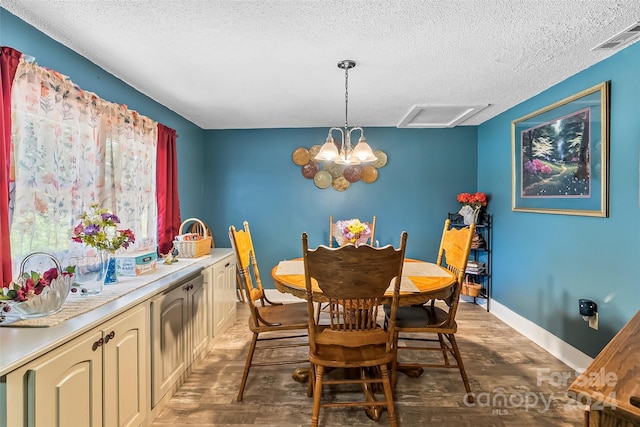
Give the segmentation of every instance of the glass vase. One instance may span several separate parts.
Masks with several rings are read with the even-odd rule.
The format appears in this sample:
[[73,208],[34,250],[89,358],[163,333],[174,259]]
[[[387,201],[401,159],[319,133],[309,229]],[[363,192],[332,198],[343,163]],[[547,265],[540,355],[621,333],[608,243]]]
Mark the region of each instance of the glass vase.
[[75,292],[79,292],[80,294],[85,296],[98,294],[103,290],[103,286],[105,279],[110,254],[105,251],[99,251],[94,254],[75,257],[71,258],[71,263],[76,266],[74,278],[75,278],[74,285]]

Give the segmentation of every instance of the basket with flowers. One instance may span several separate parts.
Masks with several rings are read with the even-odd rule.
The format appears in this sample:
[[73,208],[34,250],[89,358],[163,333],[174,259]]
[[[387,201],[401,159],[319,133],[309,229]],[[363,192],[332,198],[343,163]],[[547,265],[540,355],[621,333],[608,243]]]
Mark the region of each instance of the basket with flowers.
[[371,229],[369,224],[365,222],[362,222],[358,219],[350,219],[348,220],[339,220],[334,224],[333,235],[337,242],[340,246],[351,243],[356,245],[365,244],[371,235]]
[[[58,261],[54,256],[44,252],[35,252],[26,256],[21,264],[19,277],[0,292],[0,302],[2,314],[15,309],[21,318],[31,318],[47,316],[60,310],[69,293],[72,284],[75,267],[70,266],[63,269]],[[27,260],[37,256],[45,256],[52,260],[55,266],[46,270],[41,274],[34,271],[28,272],[24,271]]]
[[457,195],[457,200],[462,206],[458,213],[462,216],[465,224],[476,223],[483,208],[487,206],[488,202],[488,198],[484,192],[478,192],[474,193],[461,193]]

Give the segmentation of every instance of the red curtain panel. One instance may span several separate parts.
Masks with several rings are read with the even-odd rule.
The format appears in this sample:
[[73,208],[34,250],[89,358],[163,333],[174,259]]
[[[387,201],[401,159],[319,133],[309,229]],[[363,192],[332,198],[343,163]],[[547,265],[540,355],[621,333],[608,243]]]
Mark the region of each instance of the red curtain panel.
[[2,287],[6,287],[12,279],[10,237],[9,210],[9,184],[11,179],[10,172],[11,128],[11,89],[14,78],[22,53],[10,47],[0,46],[0,261],[0,278]]
[[175,130],[158,123],[158,144],[157,148],[156,183],[158,215],[158,250],[160,254],[165,254],[171,251],[173,238],[178,234],[180,224],[180,214],[178,194],[178,183],[177,160],[176,143],[177,135]]

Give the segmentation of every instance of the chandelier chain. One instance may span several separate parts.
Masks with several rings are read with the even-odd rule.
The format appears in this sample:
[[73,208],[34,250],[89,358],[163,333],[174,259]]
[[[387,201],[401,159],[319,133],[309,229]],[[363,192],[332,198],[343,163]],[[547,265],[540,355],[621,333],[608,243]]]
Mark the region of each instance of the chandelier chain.
[[349,128],[348,127],[348,71],[349,67],[347,65],[345,68],[345,129]]

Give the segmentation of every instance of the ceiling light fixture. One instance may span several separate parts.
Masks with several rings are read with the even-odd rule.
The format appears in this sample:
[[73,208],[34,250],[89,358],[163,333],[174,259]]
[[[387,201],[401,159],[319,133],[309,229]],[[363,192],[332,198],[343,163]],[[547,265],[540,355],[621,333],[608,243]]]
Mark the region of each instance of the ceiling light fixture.
[[[357,66],[354,60],[342,60],[336,65],[340,68],[345,70],[345,124],[344,129],[337,127],[330,128],[328,134],[327,139],[314,159],[321,161],[331,161],[341,165],[356,165],[361,163],[377,161],[377,158],[368,144],[361,127],[354,127],[349,130],[348,123],[348,70]],[[351,141],[351,133],[357,130],[360,131],[360,137],[356,146],[352,148]],[[332,131],[338,131],[342,134],[340,149],[338,152],[338,147],[332,135]]]

